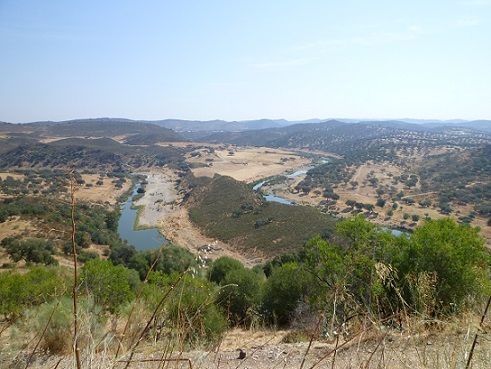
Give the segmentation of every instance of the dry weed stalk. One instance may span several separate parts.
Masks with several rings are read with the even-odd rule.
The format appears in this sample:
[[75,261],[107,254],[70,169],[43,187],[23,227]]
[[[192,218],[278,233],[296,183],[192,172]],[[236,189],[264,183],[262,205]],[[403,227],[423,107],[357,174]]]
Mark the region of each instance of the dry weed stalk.
[[314,338],[318,335],[319,329],[322,319],[322,315],[320,315],[314,331],[312,333],[309,342],[308,346],[303,357],[300,367],[300,369],[303,369],[306,359],[307,356],[311,348]]
[[148,280],[150,273],[154,268],[161,256],[162,252],[162,247],[164,246],[161,246],[157,255],[154,261],[147,272],[144,279],[143,283],[140,287],[137,295],[135,299],[132,304],[131,310],[130,311],[122,333],[121,338],[118,343],[118,345],[115,356],[115,360],[117,358],[124,339],[130,324],[130,322],[136,306],[136,300],[137,302],[140,298],[143,291],[143,286]]
[[148,331],[158,312],[170,294],[188,271],[187,270],[180,274],[177,280],[170,286],[168,290],[163,296],[155,308],[151,316],[148,320],[145,327],[140,334],[137,340],[131,349],[130,353],[129,358],[126,362],[125,369],[128,368],[134,355],[136,349],[139,345],[145,336]]
[[70,177],[70,183],[71,217],[71,240],[73,260],[73,264],[74,268],[73,275],[74,279],[72,292],[73,308],[73,345],[75,356],[76,365],[77,369],[81,369],[80,352],[78,344],[78,312],[77,289],[78,274],[77,257],[77,251],[75,237],[76,232],[75,213],[76,202],[75,197],[75,191],[76,191],[74,175],[72,170]]
[[[478,336],[479,330],[478,330],[475,335],[473,342],[465,368],[468,369],[470,366],[475,348],[477,343]],[[487,303],[483,314],[480,321],[479,328],[481,330],[485,319],[487,315],[488,310],[491,304],[491,295],[490,295],[487,301]]]

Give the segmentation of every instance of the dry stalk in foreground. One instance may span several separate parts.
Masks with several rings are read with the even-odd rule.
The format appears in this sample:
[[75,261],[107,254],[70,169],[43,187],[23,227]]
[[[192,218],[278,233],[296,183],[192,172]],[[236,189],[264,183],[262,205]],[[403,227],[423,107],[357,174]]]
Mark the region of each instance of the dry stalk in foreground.
[[81,369],[80,352],[78,344],[78,316],[77,293],[78,270],[77,261],[77,252],[75,238],[76,231],[75,214],[75,205],[76,207],[75,194],[76,189],[75,186],[75,181],[74,176],[72,171],[70,175],[70,189],[71,211],[71,240],[74,270],[73,275],[74,279],[72,292],[73,308],[73,349],[74,349],[76,365],[77,369]]
[[163,246],[161,246],[157,255],[154,261],[147,272],[144,280],[133,303],[126,322],[120,339],[118,343],[118,345],[115,356],[116,360],[118,356],[124,339],[129,326],[132,315],[133,315],[136,303],[139,299],[140,298],[143,291],[143,284],[145,284],[148,280],[151,271],[152,271],[159,260],[162,254],[162,250]]
[[491,295],[490,295],[487,302],[484,312],[481,318],[479,326],[474,338],[473,342],[466,365],[466,369],[470,368],[470,366],[477,341],[478,337],[479,329],[481,329],[483,325],[485,319],[487,315],[488,310],[491,304]]
[[[129,358],[126,363],[125,369],[127,369],[131,362],[134,355],[136,349],[139,345],[143,339],[150,328],[151,324],[154,320],[158,312],[170,294],[188,271],[187,270],[181,273],[175,283],[172,284],[156,306],[151,316],[148,320],[146,325],[139,336],[136,342],[131,349],[130,353]],[[81,368],[76,368],[79,369]]]

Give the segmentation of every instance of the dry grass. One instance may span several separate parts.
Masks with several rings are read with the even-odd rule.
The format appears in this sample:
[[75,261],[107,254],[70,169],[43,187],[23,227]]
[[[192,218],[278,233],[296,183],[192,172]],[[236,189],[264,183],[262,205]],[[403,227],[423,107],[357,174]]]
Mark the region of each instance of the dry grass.
[[26,177],[22,174],[15,173],[9,172],[0,172],[0,179],[4,180],[5,179],[9,176],[17,180],[22,180]]
[[204,167],[194,168],[192,171],[195,176],[204,176],[211,177],[215,174],[229,176],[240,181],[251,182],[269,176],[281,174],[287,171],[301,167],[308,164],[308,160],[290,151],[267,148],[229,147],[225,149],[217,149],[211,154],[208,149],[202,149],[199,156],[188,156],[187,161],[191,164],[205,165]]
[[[189,368],[188,359],[190,359],[193,368],[212,369],[218,368],[224,369],[248,368],[253,369],[276,368],[286,368],[299,369],[304,361],[304,368],[369,368],[400,369],[430,369],[465,368],[466,363],[474,336],[475,325],[466,325],[462,321],[458,332],[453,332],[448,328],[443,331],[404,332],[388,331],[382,328],[362,331],[349,337],[329,340],[313,340],[309,349],[310,342],[281,343],[286,331],[250,331],[232,330],[224,338],[219,349],[207,351],[198,350],[183,352],[178,349],[179,345],[163,339],[158,342],[142,342],[138,350],[131,359],[135,361],[127,367],[132,368]],[[109,368],[124,368],[127,363],[114,361],[108,341],[92,352],[86,350],[82,352],[83,367],[88,369]],[[472,369],[487,369],[491,358],[491,334],[483,333],[480,337],[473,356]],[[53,356],[49,357],[38,356],[36,361],[29,367],[37,369],[51,369],[63,357],[59,369],[73,368],[73,361],[68,357]],[[239,347],[246,353],[246,359],[237,360]],[[181,362],[171,361],[160,361],[162,359],[181,358]],[[139,362],[139,360],[156,360],[148,362]]]
[[91,187],[79,186],[77,190],[77,199],[80,201],[103,203],[108,203],[112,205],[116,204],[118,198],[123,194],[128,191],[131,186],[131,181],[126,181],[123,185],[121,189],[117,189],[112,182],[113,179],[105,177],[102,185],[96,185],[97,182],[100,176],[96,174],[83,174],[82,177],[86,184],[91,184]]

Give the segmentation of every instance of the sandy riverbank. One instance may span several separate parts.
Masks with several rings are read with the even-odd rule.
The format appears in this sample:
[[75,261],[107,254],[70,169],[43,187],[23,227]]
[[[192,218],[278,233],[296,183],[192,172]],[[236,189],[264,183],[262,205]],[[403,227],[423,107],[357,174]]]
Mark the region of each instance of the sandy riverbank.
[[164,169],[160,171],[155,171],[137,174],[145,175],[147,180],[146,191],[144,195],[134,203],[137,207],[142,207],[139,213],[138,225],[143,226],[157,226],[160,221],[176,210],[181,199],[176,188],[177,175],[173,171]]

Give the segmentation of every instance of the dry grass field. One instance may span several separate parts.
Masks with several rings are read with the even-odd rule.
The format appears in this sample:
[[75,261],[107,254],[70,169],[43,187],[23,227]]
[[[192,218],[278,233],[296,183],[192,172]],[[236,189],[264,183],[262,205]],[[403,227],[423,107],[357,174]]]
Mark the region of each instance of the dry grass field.
[[187,160],[192,166],[196,167],[192,169],[194,176],[204,176],[211,177],[215,174],[229,176],[240,181],[251,182],[266,177],[276,175],[307,165],[310,161],[292,152],[268,148],[244,147],[235,147],[229,146],[228,148],[211,150],[207,148],[196,150],[188,156]]
[[0,179],[4,180],[5,179],[9,176],[13,178],[18,180],[22,180],[25,176],[22,174],[15,173],[11,172],[0,172]]
[[108,203],[112,205],[116,204],[118,198],[127,191],[128,191],[131,186],[131,181],[126,181],[120,189],[117,189],[111,178],[104,177],[102,186],[96,184],[100,177],[98,174],[83,174],[82,177],[86,184],[93,185],[88,188],[86,185],[78,187],[77,192],[77,198],[81,201],[104,203]]

